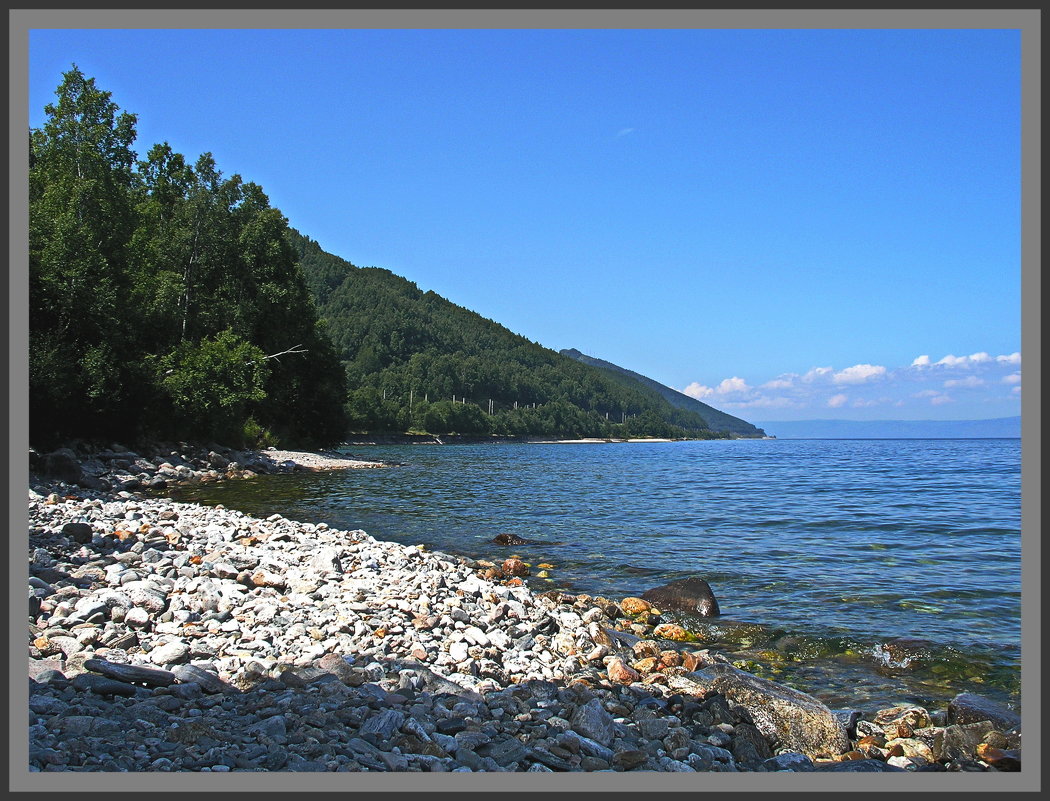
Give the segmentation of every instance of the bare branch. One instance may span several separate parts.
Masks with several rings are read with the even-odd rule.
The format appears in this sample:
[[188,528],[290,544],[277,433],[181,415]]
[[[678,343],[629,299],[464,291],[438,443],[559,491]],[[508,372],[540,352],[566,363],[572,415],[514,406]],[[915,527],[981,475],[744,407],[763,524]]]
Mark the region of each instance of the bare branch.
[[279,356],[289,354],[296,354],[309,352],[299,344],[280,352],[263,357],[267,360],[272,359],[276,359],[279,361]]

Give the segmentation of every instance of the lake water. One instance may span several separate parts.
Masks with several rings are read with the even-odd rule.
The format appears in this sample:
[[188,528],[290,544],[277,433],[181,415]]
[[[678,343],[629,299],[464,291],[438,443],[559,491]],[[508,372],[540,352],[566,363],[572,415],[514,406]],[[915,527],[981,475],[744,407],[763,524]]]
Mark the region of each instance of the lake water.
[[[959,691],[977,692],[1016,707],[1020,691],[1021,441],[1015,440],[716,440],[667,443],[416,445],[348,448],[355,457],[397,461],[398,468],[268,476],[182,491],[181,499],[223,504],[261,517],[272,514],[366,531],[374,537],[497,561],[515,554],[531,564],[550,563],[549,577],[527,579],[535,590],[556,588],[619,599],[688,575],[707,579],[722,609],[720,618],[678,620],[753,671],[810,692],[834,707],[912,702],[941,708]],[[513,549],[491,544],[492,538],[505,531],[533,542]]]

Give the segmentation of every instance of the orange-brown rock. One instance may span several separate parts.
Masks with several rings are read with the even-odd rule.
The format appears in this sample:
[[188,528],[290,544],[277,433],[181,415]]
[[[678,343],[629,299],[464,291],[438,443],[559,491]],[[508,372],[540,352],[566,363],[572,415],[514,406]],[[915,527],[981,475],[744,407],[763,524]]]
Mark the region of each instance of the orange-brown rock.
[[661,651],[659,656],[661,664],[667,667],[678,666],[682,664],[682,656],[678,651],[669,649]]
[[658,657],[660,650],[659,646],[654,640],[640,640],[634,644],[632,649],[635,656],[640,659],[650,657]]
[[663,639],[678,641],[682,641],[687,640],[689,635],[684,628],[676,624],[665,623],[656,626],[653,632],[653,636]]
[[513,577],[504,582],[509,586],[522,586],[524,583],[522,579],[518,577]]
[[895,722],[887,724],[884,728],[886,734],[887,740],[912,738],[915,729],[905,720],[900,720]]
[[659,660],[655,657],[645,657],[633,663],[632,667],[641,674],[646,674],[654,672],[659,667]]
[[525,576],[529,575],[529,568],[522,560],[514,558],[509,558],[502,563],[502,569],[503,573],[509,576]]
[[863,753],[857,750],[851,750],[833,758],[840,762],[865,759],[866,757]]
[[263,570],[258,570],[251,575],[250,580],[255,586],[280,588],[285,586],[285,580],[280,576],[269,571]]
[[686,670],[691,672],[700,668],[704,663],[702,658],[696,651],[690,651],[681,653],[682,665]]
[[976,757],[988,764],[1001,770],[1014,771],[1020,770],[1021,757],[1020,751],[1011,749],[1007,750],[997,748],[985,743],[981,743],[976,748]]
[[634,615],[649,611],[652,608],[649,602],[637,597],[629,597],[622,600],[619,605],[625,614]]
[[58,651],[58,648],[45,636],[39,636],[33,640],[33,644],[40,652],[45,654]]
[[639,681],[641,677],[638,672],[626,664],[618,657],[613,657],[607,666],[607,676],[611,681],[618,684],[628,684]]

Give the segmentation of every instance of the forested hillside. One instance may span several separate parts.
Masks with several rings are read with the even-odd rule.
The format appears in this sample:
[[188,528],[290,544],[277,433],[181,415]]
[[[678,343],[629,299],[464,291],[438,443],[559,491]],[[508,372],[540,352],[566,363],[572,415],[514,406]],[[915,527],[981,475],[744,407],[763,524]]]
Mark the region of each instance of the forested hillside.
[[289,236],[336,348],[346,362],[350,394],[349,408],[351,427],[361,430],[424,430],[430,432],[563,435],[610,437],[719,437],[698,413],[673,407],[656,392],[637,381],[612,376],[542,346],[383,269],[358,267],[323,250],[318,243],[291,229]]
[[29,132],[29,391],[31,444],[44,445],[69,437],[116,439],[123,442],[144,438],[206,438],[228,443],[260,444],[270,437],[301,444],[338,442],[345,432],[343,409],[346,387],[342,367],[322,329],[294,253],[285,236],[287,222],[258,185],[222,175],[209,153],[192,164],[165,144],[154,145],[140,161],[134,150],[136,116],[122,111],[74,66],[64,77],[42,127]]
[[677,408],[693,411],[702,416],[713,429],[726,431],[741,437],[763,437],[765,432],[751,423],[718,410],[704,403],[640,374],[609,362],[586,355],[575,349],[562,349],[561,353],[586,364],[638,381],[655,390],[673,406]]

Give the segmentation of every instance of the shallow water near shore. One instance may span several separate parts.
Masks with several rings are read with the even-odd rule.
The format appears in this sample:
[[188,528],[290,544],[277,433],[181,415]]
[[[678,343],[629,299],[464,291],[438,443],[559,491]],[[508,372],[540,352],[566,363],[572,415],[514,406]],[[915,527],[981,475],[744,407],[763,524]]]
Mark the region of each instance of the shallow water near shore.
[[[1021,441],[1015,440],[716,440],[669,443],[410,445],[347,448],[349,456],[398,462],[395,469],[286,474],[179,489],[178,499],[225,506],[263,517],[273,514],[367,532],[377,538],[498,561],[515,554],[533,566],[529,584],[537,591],[554,588],[618,599],[693,574],[711,584],[723,612],[718,619],[679,620],[703,639],[698,647],[717,647],[756,673],[812,693],[832,707],[874,708],[904,701],[942,708],[958,691],[976,692],[1016,707],[1020,692]],[[528,545],[501,548],[490,541],[504,531],[531,541]]]

